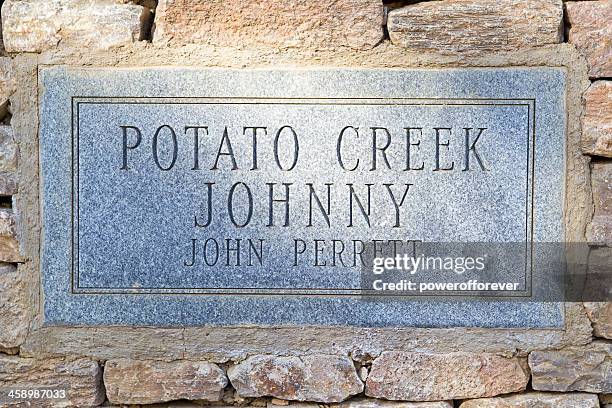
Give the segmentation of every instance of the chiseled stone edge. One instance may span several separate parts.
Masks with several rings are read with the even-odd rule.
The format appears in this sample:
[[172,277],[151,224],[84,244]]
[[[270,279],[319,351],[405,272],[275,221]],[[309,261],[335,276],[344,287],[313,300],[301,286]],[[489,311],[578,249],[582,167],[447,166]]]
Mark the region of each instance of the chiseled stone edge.
[[[283,354],[288,349],[294,354],[316,353],[340,353],[362,349],[375,355],[384,350],[411,350],[419,347],[433,351],[465,350],[470,351],[511,352],[518,350],[523,353],[536,349],[546,349],[585,344],[591,340],[591,325],[581,305],[566,304],[566,330],[482,329],[376,329],[329,327],[305,327],[300,329],[279,327],[210,327],[175,329],[112,327],[43,327],[38,294],[39,272],[37,254],[39,243],[38,181],[37,176],[38,159],[36,154],[38,122],[30,120],[38,115],[35,97],[28,99],[23,96],[36,94],[36,74],[25,75],[27,68],[22,68],[19,79],[21,107],[17,114],[22,142],[27,149],[22,154],[31,165],[22,170],[21,182],[27,181],[27,187],[20,190],[21,210],[28,216],[22,220],[24,254],[34,261],[25,264],[32,280],[33,311],[37,312],[36,329],[28,338],[22,350],[23,355],[77,354],[105,358],[126,356],[164,360],[189,356],[220,362],[259,353]],[[586,62],[572,46],[564,44],[529,50],[491,54],[482,57],[452,56],[409,52],[386,42],[369,51],[357,52],[338,49],[321,52],[291,50],[281,54],[267,48],[239,49],[188,46],[174,48],[129,46],[111,53],[86,50],[68,53],[58,50],[41,55],[38,63],[47,65],[145,66],[174,65],[178,66],[273,67],[294,67],[299,60],[302,66],[341,66],[433,68],[531,66],[565,67],[567,71],[567,152],[566,202],[571,204],[565,210],[566,240],[572,242],[585,242],[584,233],[592,205],[588,159],[580,151],[580,132],[581,96],[589,85]],[[32,57],[22,56],[32,64],[37,64]],[[172,340],[161,346],[160,338]]]
[[551,329],[477,329],[469,328],[429,329],[425,328],[383,329],[328,327],[268,327],[198,327],[181,329],[142,327],[41,327],[30,334],[21,348],[21,354],[25,356],[81,355],[101,359],[121,358],[165,360],[186,359],[196,359],[222,363],[232,360],[238,361],[257,354],[288,355],[300,356],[315,353],[336,355],[351,354],[355,360],[368,359],[388,350],[404,351],[417,350],[436,352],[450,352],[455,351],[500,353],[524,355],[533,350],[562,348],[571,345],[582,345],[591,342],[591,324],[580,304],[568,304],[566,308],[566,330]]
[[[17,55],[13,61],[13,71],[12,76],[17,85],[15,91],[10,98],[13,115],[11,119],[11,124],[14,134],[19,136],[16,140],[19,153],[19,163],[14,178],[19,181],[20,188],[13,197],[13,214],[16,224],[16,235],[18,239],[20,257],[17,271],[24,284],[24,290],[20,292],[20,303],[29,306],[24,312],[25,317],[22,323],[29,328],[33,320],[39,311],[39,282],[40,278],[39,257],[39,233],[40,229],[38,196],[38,111],[37,58],[29,55]],[[13,345],[18,346],[26,339],[25,335],[24,339],[20,339]]]

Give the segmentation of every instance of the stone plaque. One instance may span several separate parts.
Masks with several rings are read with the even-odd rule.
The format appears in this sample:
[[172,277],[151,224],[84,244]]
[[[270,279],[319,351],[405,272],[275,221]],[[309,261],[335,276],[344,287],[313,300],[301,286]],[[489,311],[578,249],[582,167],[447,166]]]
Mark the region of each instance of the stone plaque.
[[[530,243],[564,241],[565,127],[565,71],[551,68],[436,70],[375,69],[241,70],[219,69],[84,69],[52,67],[41,69],[40,137],[43,225],[42,259],[45,323],[52,324],[185,325],[289,324],[379,326],[560,327],[563,323],[563,311],[558,303],[528,302],[536,263]],[[526,257],[520,268],[507,268],[507,279],[519,283],[515,290],[525,301],[502,302],[447,299],[427,301],[390,296],[382,302],[362,298],[360,288],[366,251],[390,250],[408,251],[421,241],[523,243]]]

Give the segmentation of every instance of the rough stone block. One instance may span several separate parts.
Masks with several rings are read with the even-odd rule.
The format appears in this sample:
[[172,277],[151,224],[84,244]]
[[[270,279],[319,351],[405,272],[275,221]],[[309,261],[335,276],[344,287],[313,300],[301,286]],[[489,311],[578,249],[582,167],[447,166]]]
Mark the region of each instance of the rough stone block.
[[28,328],[28,307],[25,294],[25,287],[24,282],[16,267],[10,264],[0,263],[0,348],[10,348],[18,346],[25,340]]
[[[582,120],[582,148],[584,152],[588,154],[608,157],[612,157],[612,81],[606,81],[603,80],[595,82],[590,86],[585,95],[585,111]],[[612,59],[612,54],[609,58]]]
[[612,217],[612,161],[606,161],[602,162],[596,162],[591,165],[591,179],[595,210],[594,214],[597,216],[608,216]]
[[0,208],[0,236],[8,236],[15,237],[16,232],[14,216],[12,210],[7,208]]
[[594,205],[594,216],[590,224],[588,225],[586,233],[588,241],[595,244],[608,245],[612,245],[612,161],[595,162],[591,166],[591,176]]
[[453,404],[447,401],[427,402],[397,402],[366,398],[358,398],[339,404],[334,404],[329,408],[452,408]]
[[109,402],[120,404],[149,404],[183,399],[192,400],[221,401],[223,395],[223,391],[227,384],[227,378],[224,373],[217,365],[206,362],[178,361],[169,362],[151,361],[137,361],[124,359],[106,361],[104,372],[104,382]]
[[534,47],[562,42],[561,28],[563,17],[562,0],[544,0],[540,1],[522,0],[445,0],[424,2],[409,5],[390,11],[388,17],[388,29],[391,41],[395,44],[417,51],[449,53],[468,52],[486,52]]
[[572,284],[572,289],[581,290],[580,297],[575,298],[584,302],[583,306],[587,316],[592,326],[593,335],[597,337],[606,337],[610,335],[611,311],[606,303],[611,299],[612,293],[612,289],[609,284],[612,271],[612,247],[606,246],[600,246],[598,247],[592,247],[588,255],[588,273],[584,276],[577,275],[578,279]]
[[19,254],[19,244],[17,240],[13,237],[7,236],[0,236],[0,262],[22,262],[23,260]]
[[16,229],[14,215],[11,209],[0,208],[0,262],[22,262],[22,257],[20,256],[19,245],[16,235]]
[[1,57],[0,60],[0,120],[4,119],[9,111],[9,99],[15,91],[15,85],[14,80],[12,74],[12,63],[11,58],[7,57]]
[[591,222],[587,227],[586,234],[587,239],[590,243],[600,245],[612,245],[612,216],[594,216]]
[[[612,297],[612,288],[610,285],[610,277],[612,273],[612,247],[601,246],[589,248],[589,244],[585,244],[580,250],[586,256],[579,260],[568,260],[569,264],[581,266],[575,267],[570,267],[568,271],[570,280],[568,288],[572,290],[566,293],[566,300],[573,301],[592,302],[583,304],[586,316],[591,324],[593,332],[593,327],[596,320],[598,329],[603,326],[598,325],[605,324],[606,314],[605,310],[595,305],[605,305],[597,302],[608,302]],[[590,314],[588,307],[593,308],[597,308],[598,311]],[[587,270],[581,267],[586,263],[588,267]]]
[[597,395],[578,393],[560,394],[536,392],[529,392],[529,393],[500,397],[470,400],[462,403],[459,408],[599,408]]
[[575,45],[578,49],[586,58],[589,66],[589,76],[595,78],[612,76],[612,23],[612,1],[608,0],[600,0],[598,1],[590,1],[570,2],[566,3],[566,9],[567,19],[570,27],[569,34],[569,42]]
[[153,42],[171,42],[177,44],[199,43],[220,46],[233,46],[246,47],[262,45],[278,48],[300,47],[321,49],[347,46],[357,49],[371,49],[383,39],[383,7],[382,0],[340,0],[324,1],[298,0],[289,2],[282,0],[258,0],[246,2],[185,0],[160,0],[156,10]]
[[593,334],[597,337],[601,337],[609,339],[612,339],[612,302],[586,302],[584,304],[587,314],[593,325]]
[[7,172],[3,173],[0,173],[0,196],[12,196],[18,192],[18,186],[15,174],[12,172]]
[[598,393],[612,393],[612,344],[601,341],[596,341],[585,347],[577,347],[554,351],[535,351],[529,354],[529,364],[532,374],[532,385],[535,390],[564,392],[573,391],[578,391]]
[[17,166],[17,148],[14,137],[12,129],[10,126],[4,126],[0,125],[0,172],[15,171]]
[[525,390],[529,377],[524,361],[518,358],[507,358],[492,354],[483,354],[459,352],[443,354],[412,352],[384,352],[374,361],[366,383],[366,395],[373,397],[394,400],[427,401],[489,397],[501,394]]
[[123,0],[124,3],[131,3],[140,5],[151,10],[154,10],[157,6],[158,0]]
[[[3,40],[2,39],[0,34],[0,57],[1,56],[6,56],[7,54],[5,49]],[[0,21],[0,32],[1,34],[2,29],[1,24],[1,19]]]
[[[145,406],[136,406],[139,408],[201,408],[207,405],[202,405],[202,403],[185,401],[172,401],[174,402],[155,404],[148,404]],[[235,408],[231,405],[214,405],[211,407],[218,408]],[[110,406],[103,405],[104,408],[124,408],[127,407],[123,405],[117,406]],[[130,406],[131,408],[135,406]]]
[[144,7],[132,4],[124,4],[116,0],[33,0],[6,0],[2,6],[2,24],[4,44],[8,52],[41,52],[59,46],[98,49],[105,49],[138,41],[141,35],[141,27],[150,14]]
[[363,384],[359,378],[353,363],[348,357],[344,357],[325,355],[313,355],[298,357],[285,357],[260,355],[251,357],[240,363],[228,369],[228,377],[239,395],[243,397],[254,397],[271,396],[287,400],[311,401],[327,403],[343,401],[349,397],[363,391]]
[[[61,359],[51,359],[39,360],[14,356],[0,355],[0,389],[27,389],[38,388],[65,389],[68,398],[54,401],[54,405],[47,406],[65,407],[91,407],[101,404],[105,399],[104,389],[102,385],[102,370],[96,361],[84,359],[65,360]],[[43,404],[35,406],[46,406]]]

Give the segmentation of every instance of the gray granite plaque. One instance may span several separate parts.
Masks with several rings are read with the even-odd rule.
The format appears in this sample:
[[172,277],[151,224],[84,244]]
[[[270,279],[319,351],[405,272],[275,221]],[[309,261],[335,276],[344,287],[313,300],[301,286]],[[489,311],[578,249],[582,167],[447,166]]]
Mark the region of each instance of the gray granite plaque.
[[[558,303],[528,302],[534,270],[530,243],[564,241],[565,127],[565,72],[554,68],[430,70],[378,69],[239,70],[223,69],[85,69],[50,67],[41,69],[40,137],[43,225],[42,268],[45,324],[132,325],[287,325],[561,327],[564,313]],[[406,248],[418,241],[522,243],[526,249],[524,267],[509,269],[507,278],[520,283],[516,291],[525,301],[458,300],[453,298],[422,301],[390,296],[385,302],[366,300],[360,294],[363,253],[374,248]]]

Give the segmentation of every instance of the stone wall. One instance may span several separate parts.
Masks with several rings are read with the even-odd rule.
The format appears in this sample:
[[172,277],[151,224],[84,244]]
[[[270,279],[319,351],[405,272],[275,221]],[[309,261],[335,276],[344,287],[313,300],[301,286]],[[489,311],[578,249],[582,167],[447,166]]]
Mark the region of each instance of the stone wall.
[[34,401],[34,406],[114,406],[156,404],[174,401],[168,406],[231,405],[243,406],[328,405],[339,408],[402,407],[612,407],[612,309],[611,303],[566,304],[566,329],[406,329],[247,327],[160,328],[144,327],[49,327],[42,324],[39,259],[40,225],[38,158],[38,66],[45,65],[120,67],[143,66],[266,67],[286,66],[407,67],[558,66],[567,69],[568,157],[566,226],[568,241],[591,243],[590,270],[610,266],[612,260],[612,0],[562,2],[558,0],[451,0],[429,1],[335,0],[258,0],[239,2],[224,0],[5,0],[2,6],[2,44],[0,63],[0,264],[0,390],[51,386],[68,389],[68,399]]

